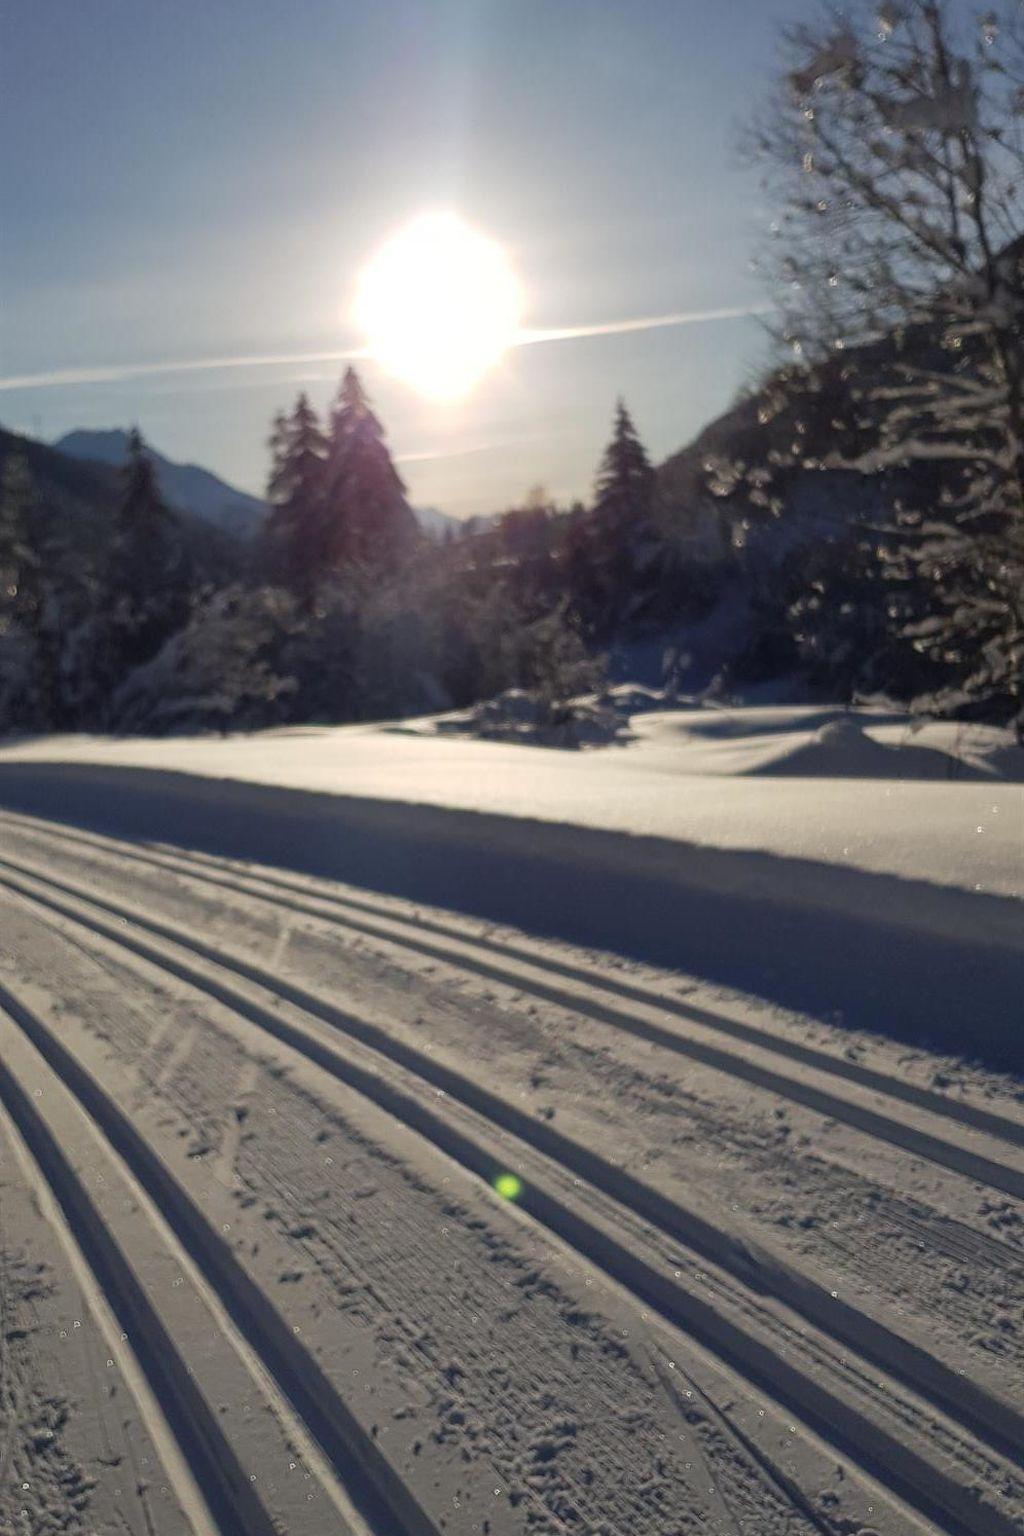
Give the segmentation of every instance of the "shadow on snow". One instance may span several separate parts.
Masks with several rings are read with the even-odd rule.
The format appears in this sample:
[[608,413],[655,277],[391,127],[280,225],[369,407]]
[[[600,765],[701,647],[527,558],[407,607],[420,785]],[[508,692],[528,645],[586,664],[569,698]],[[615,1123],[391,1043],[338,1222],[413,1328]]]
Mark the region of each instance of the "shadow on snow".
[[667,967],[833,1022],[1017,1071],[1024,1069],[1022,908],[1019,901],[769,853],[708,848],[674,841],[390,801],[337,796],[152,770],[79,765],[0,765],[0,806],[126,839],[158,841],[340,881]]

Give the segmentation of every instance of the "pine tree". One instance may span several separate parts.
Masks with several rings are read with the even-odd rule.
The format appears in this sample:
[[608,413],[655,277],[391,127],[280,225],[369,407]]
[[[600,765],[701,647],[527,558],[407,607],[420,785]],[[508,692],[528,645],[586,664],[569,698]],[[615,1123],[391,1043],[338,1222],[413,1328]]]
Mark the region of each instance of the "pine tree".
[[11,453],[6,459],[0,479],[0,653],[0,713],[8,724],[16,723],[36,729],[48,729],[56,722],[58,683],[57,643],[51,624],[47,622],[48,596],[38,544],[38,499],[29,466],[21,453]]
[[114,694],[109,709],[114,729],[160,734],[186,729],[252,729],[279,721],[294,683],[277,668],[278,655],[294,623],[294,599],[280,588],[229,586],[211,592],[196,603],[184,626],[172,633],[150,661],[134,670]]
[[37,614],[39,601],[39,560],[32,547],[30,535],[30,519],[35,497],[30,472],[23,456],[12,452],[5,461],[0,486],[0,623],[32,624]]
[[116,600],[129,602],[134,609],[141,609],[164,573],[158,568],[171,517],[157,485],[155,470],[138,429],[134,427],[128,435],[126,461],[121,474],[121,494],[115,509],[113,541],[111,550],[110,575]]
[[[278,410],[272,419],[270,432],[266,441],[266,445],[270,453],[271,465],[267,480],[267,500],[274,506],[282,500],[281,483],[287,456],[289,437],[289,418],[284,411]],[[305,399],[305,395],[300,395],[299,399]]]
[[593,509],[589,516],[571,518],[566,537],[567,580],[584,627],[594,639],[605,640],[626,620],[636,618],[649,603],[652,561],[657,545],[653,525],[655,474],[623,400],[618,400],[612,436],[598,468]]
[[391,569],[401,562],[417,541],[418,525],[405,497],[405,488],[386,447],[383,428],[373,412],[354,369],[347,368],[332,417],[327,461],[323,535],[325,567],[334,572],[352,564]]
[[138,428],[133,428],[128,438],[126,463],[122,472],[122,492],[115,509],[113,535],[106,577],[112,649],[110,664],[116,674],[150,658],[170,632],[182,623],[187,612],[188,574],[177,516],[166,504],[158,487],[155,470]]
[[613,435],[605,451],[597,474],[594,510],[595,516],[608,532],[629,535],[646,527],[652,511],[655,479],[652,467],[622,398],[617,403]]
[[305,393],[300,393],[290,418],[281,413],[275,416],[268,444],[272,458],[267,495],[272,507],[265,531],[265,562],[273,579],[291,588],[307,602],[323,577],[327,553],[324,538],[323,506],[325,463],[327,443],[315,411]]

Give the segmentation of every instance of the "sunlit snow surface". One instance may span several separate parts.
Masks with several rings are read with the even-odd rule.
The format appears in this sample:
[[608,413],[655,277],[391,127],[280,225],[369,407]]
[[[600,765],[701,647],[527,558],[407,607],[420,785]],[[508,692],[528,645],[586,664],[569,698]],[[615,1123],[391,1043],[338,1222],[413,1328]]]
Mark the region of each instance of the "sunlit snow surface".
[[729,849],[745,848],[1005,895],[1024,895],[1024,753],[1005,730],[946,722],[912,723],[900,716],[809,706],[674,709],[634,715],[627,740],[604,748],[574,753],[470,738],[447,730],[451,717],[388,724],[280,729],[247,735],[156,740],[58,736],[10,744],[0,752],[0,764],[30,761],[105,764],[187,773],[350,797],[366,797],[604,829]]

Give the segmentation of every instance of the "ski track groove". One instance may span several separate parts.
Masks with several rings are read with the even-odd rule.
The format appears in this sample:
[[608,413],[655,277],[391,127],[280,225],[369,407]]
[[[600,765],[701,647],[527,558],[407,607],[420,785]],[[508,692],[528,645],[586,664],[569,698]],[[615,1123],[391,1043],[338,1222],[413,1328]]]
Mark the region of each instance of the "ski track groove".
[[[94,918],[86,918],[51,898],[42,902],[86,928],[91,928],[194,985],[299,1049],[333,1073],[357,1088],[449,1152],[473,1171],[488,1176],[494,1169],[493,1155],[416,1103],[407,1101],[381,1078],[341,1058],[335,1050],[300,1034],[294,1026],[252,1003],[233,988],[197,974],[195,967],[172,961],[153,946]],[[679,1316],[681,1299],[666,1276],[653,1271],[645,1261],[615,1251],[606,1231],[594,1240],[595,1224],[568,1210],[540,1187],[530,1191],[526,1205],[534,1216],[563,1236],[568,1230],[570,1243],[619,1279],[643,1299],[655,1298],[655,1305],[672,1320]],[[761,1385],[767,1380],[769,1393],[779,1401],[779,1382],[788,1382],[789,1401],[813,1421],[828,1427],[833,1417],[846,1423],[846,1433],[851,1436],[855,1461],[859,1437],[863,1464],[863,1433],[858,1437],[859,1414],[793,1372],[788,1363],[777,1359],[766,1365],[764,1348],[760,1347]],[[689,1329],[701,1337],[700,1327],[693,1329],[694,1318],[704,1325],[704,1335],[716,1340],[717,1352],[751,1380],[750,1359],[759,1354],[749,1338],[727,1342],[713,1308],[689,1297]],[[254,980],[259,968],[239,961],[179,932],[174,936],[170,926],[132,916],[132,920],[183,949],[205,956],[216,966]],[[998,1514],[978,1508],[969,1497],[965,1503],[955,1487],[942,1490],[947,1504],[943,1518],[953,1522],[947,1529],[980,1530],[1011,1529]],[[285,987],[264,976],[257,983],[329,1023],[334,1021],[321,1001],[292,987]],[[75,890],[65,883],[20,868],[21,875],[38,884],[65,891],[83,905],[113,912],[125,920],[117,905]],[[934,1469],[917,1468],[917,1485],[910,1483],[911,1503],[929,1506],[928,1478],[936,1487]],[[908,1489],[898,1466],[915,1458],[904,1446],[895,1462],[882,1477],[906,1498]],[[41,901],[39,894],[8,878],[5,883],[32,901]],[[875,1452],[867,1454],[869,1471],[877,1464],[877,1427],[871,1426],[867,1439],[876,1438]],[[957,1378],[957,1391],[969,1397],[970,1385]],[[411,1052],[419,1069],[426,1065],[436,1072],[436,1064],[419,1061],[419,1053]],[[844,1432],[834,1421],[831,1425],[833,1441]],[[527,1127],[529,1136],[536,1141],[538,1127],[531,1122]],[[353,1033],[350,1017],[341,1026]],[[509,1106],[500,1106],[504,1117],[509,1114]],[[741,1283],[749,1284],[748,1276],[740,1274]],[[527,1119],[516,1111],[517,1119]]]
[[[382,929],[367,929],[302,902],[297,909],[407,949],[427,952],[459,969],[467,969],[595,1019],[612,1027],[691,1057],[702,1064],[781,1096],[964,1176],[1024,1201],[1024,1172],[871,1109],[762,1068],[735,1055],[683,1037],[648,1021],[604,1009],[590,1000],[525,981],[521,974],[483,969],[460,954],[433,949],[405,935],[398,937]],[[891,1097],[903,1097],[906,1088],[928,1112],[959,1120],[998,1139],[1024,1145],[1024,1125],[917,1087],[759,1029],[709,1014],[717,1022],[712,1027],[740,1030],[762,1049],[799,1054],[818,1070],[870,1078],[872,1088]],[[156,858],[128,852],[125,857],[281,906],[280,899],[253,888],[255,882],[224,879],[191,869],[182,856]],[[628,987],[649,1006],[676,1011],[683,1017],[694,1017],[694,1010],[652,993]],[[80,841],[101,852],[110,853],[84,834],[67,835],[46,829],[47,834],[61,841]],[[594,990],[622,989],[626,985],[605,977],[586,983]],[[531,967],[556,963],[532,958]],[[331,906],[349,899],[331,898]],[[395,925],[412,926],[404,920],[397,919]],[[470,946],[459,939],[460,952]],[[122,857],[121,845],[115,846],[115,854]],[[424,927],[439,927],[424,920]]]
[[[115,838],[107,839],[14,813],[0,812],[0,819],[63,842],[77,843],[98,853],[177,873],[193,880],[261,899],[282,909],[325,920],[402,947],[569,1008],[681,1054],[691,1054],[694,1042],[652,1021],[640,1020],[597,999],[571,992],[473,954],[474,949],[508,959],[532,971],[558,976],[597,992],[605,992],[664,1013],[835,1076],[1024,1148],[1024,1120],[1018,1121],[946,1095],[691,1002],[683,1002],[660,991],[603,974],[599,976],[542,952],[417,914],[413,919],[351,894],[322,891],[309,879],[268,870],[235,872],[226,862],[200,852],[153,844],[144,852]],[[745,1064],[731,1053],[722,1053],[724,1060],[707,1062],[733,1074]],[[420,937],[425,931],[450,942],[436,946]],[[1024,1197],[1023,1177],[1017,1189],[1006,1191]],[[283,950],[289,937],[286,929],[279,940]],[[788,1097],[784,1087],[772,1085],[773,1090]]]
[[[436,946],[416,937],[408,920],[384,915],[347,896],[296,900],[293,888],[278,876],[231,877],[193,866],[204,857],[197,854],[140,853],[114,843],[114,855],[244,895],[335,924],[518,989],[581,1014],[794,1102],[1024,1201],[1024,1172],[861,1104],[786,1075],[719,1046],[624,1011],[602,1000],[563,989],[542,978],[544,970],[566,975],[592,992],[615,992],[650,1009],[666,1012],[713,1034],[730,1035],[772,1055],[788,1056],[820,1072],[847,1079],[891,1099],[902,1099],[933,1114],[1016,1146],[1024,1146],[1024,1124],[948,1097],[734,1019],[604,976],[598,980],[581,970],[497,941],[454,934],[447,926],[425,919],[418,926],[443,934],[455,948]],[[499,948],[540,978],[478,959],[471,951],[477,947]],[[78,843],[110,856],[98,838],[31,826],[58,841]],[[347,906],[373,911],[379,922],[372,924],[338,913]],[[260,884],[293,892],[288,898],[259,889]]]
[[[422,1278],[437,1272],[436,1241],[417,1216],[427,1189],[416,1171],[358,1133],[352,1138],[343,1118],[330,1114],[331,1141],[337,1126],[351,1141],[345,1166],[353,1152],[373,1157],[377,1175],[390,1168],[413,1196],[404,1211],[406,1225],[399,1232],[394,1223],[403,1204],[393,1185],[382,1202],[360,1203],[359,1231],[367,1229],[367,1208],[378,1210],[375,1238],[368,1241],[372,1268],[351,1268],[352,1214],[343,1203],[333,1224],[310,1189],[309,1144],[325,1126],[320,1099],[295,1085],[290,1073],[276,1070],[272,1060],[266,1064],[255,1111],[268,1107],[263,1120],[274,1128],[272,1144],[241,1148],[239,1196],[244,1207],[264,1201],[263,1219],[273,1216],[276,1229],[294,1238],[294,1229],[309,1229],[312,1236],[297,1243],[300,1253],[309,1256],[334,1293],[327,1305],[356,1316],[361,1326],[373,1327],[371,1299],[375,1299],[386,1326],[377,1334],[387,1357],[412,1351],[423,1360],[429,1376],[468,1349],[467,1369],[474,1370],[470,1337],[458,1325],[466,1306],[493,1317],[508,1307],[533,1334],[538,1309],[556,1304],[558,1288],[536,1271],[534,1258],[487,1229],[446,1192],[439,1207],[452,1221],[448,1243],[457,1243],[459,1230],[474,1248],[484,1238],[483,1250],[466,1274],[465,1257],[436,1285],[427,1310],[417,1310],[416,1299],[431,1294],[418,1283],[412,1296],[393,1257],[397,1250]],[[629,1449],[630,1431],[609,1442],[602,1431],[572,1479],[560,1464],[553,1491],[547,1479],[555,1465],[504,1466],[498,1481],[517,1481],[524,1512],[530,1507],[524,1528],[551,1536],[566,1529],[561,1516],[551,1523],[544,1511],[569,1508],[564,1520],[570,1528],[599,1531],[606,1535],[649,1528],[634,1518],[642,1510],[650,1518],[655,1509],[689,1508],[689,1483],[666,1505],[664,1487],[658,1492],[661,1456],[654,1452],[659,1421],[655,1416],[650,1423],[651,1468],[655,1481],[653,1501],[635,1487],[636,1466]],[[584,1354],[576,1378],[587,1393],[586,1425],[603,1426],[645,1415],[650,1398],[650,1382],[631,1382],[632,1372],[621,1375],[627,1358],[612,1328],[591,1328],[580,1312],[580,1297],[563,1296],[557,1304]],[[545,1403],[558,1401],[571,1419],[576,1400],[551,1394],[560,1378],[559,1364],[548,1365],[546,1354],[517,1353],[514,1373],[494,1361],[493,1346],[475,1357],[491,1380],[491,1401],[500,1408],[499,1424],[514,1424],[513,1443],[540,1445],[560,1421],[552,1420]],[[728,1482],[730,1496],[755,1517],[758,1529],[780,1536],[809,1536],[787,1497],[769,1520],[763,1476],[744,1456],[735,1453],[736,1435],[725,1445],[712,1434],[718,1479]],[[464,1400],[460,1389],[443,1390],[438,1435],[450,1442],[457,1437],[455,1409],[462,1403],[474,1420],[482,1402],[479,1396]],[[209,1075],[210,1060],[194,1052],[175,1079],[174,1088],[188,1087],[180,1103],[187,1119],[195,1104],[192,1079]],[[122,988],[128,979],[151,986],[150,966],[130,955],[116,970]],[[209,1020],[209,1032],[230,1046],[237,1025],[222,1018]],[[599,1454],[601,1501],[595,1505],[591,1457]],[[64,1011],[53,999],[44,1015],[59,1032]],[[238,1042],[247,1058],[255,1042],[244,1024]],[[473,1294],[461,1289],[470,1274],[485,1284]],[[149,1038],[142,1017],[136,1016],[136,1044]],[[530,1484],[531,1473],[544,1479],[543,1499]],[[703,1435],[708,1426],[691,1422],[692,1438]],[[513,1281],[499,1278],[511,1262]],[[92,1071],[103,1078],[102,1065],[95,1061]],[[585,1510],[589,1501],[590,1519],[572,1509]],[[492,1440],[484,1454],[497,1453]],[[539,1404],[544,1411],[539,1422],[535,1414]],[[113,1042],[103,1033],[108,1051]],[[371,1184],[381,1182],[371,1171]],[[792,1525],[786,1511],[797,1516]],[[357,1283],[345,1283],[346,1273]],[[603,1381],[598,1394],[592,1386]],[[678,1472],[681,1455],[673,1461]]]
[[[191,861],[207,857],[194,853],[140,854],[118,843],[115,850],[149,869],[167,869],[176,876],[198,881],[255,898],[279,913],[297,910],[331,925],[382,940],[386,953],[396,948],[428,953],[457,969],[482,974],[521,988],[517,995],[522,996],[523,978],[496,972],[493,967],[484,967],[481,973],[473,962],[408,937],[414,921],[425,927],[452,937],[452,928],[414,913],[413,920],[385,912],[388,928],[374,927],[337,916],[337,909],[361,908],[381,916],[372,905],[352,897],[314,891],[318,903],[281,901],[278,890],[293,892],[290,876],[250,875],[243,879],[225,877],[219,865],[213,865],[214,873],[197,872]],[[964,1229],[959,1239],[937,1225],[915,1221],[911,1212],[899,1213],[890,1201],[885,1215],[919,1246],[923,1239],[952,1260],[981,1265],[993,1277],[1008,1261],[1015,1270],[1021,1262],[1021,1252],[992,1238],[982,1239]],[[951,1321],[971,1322],[975,1328],[961,1330],[963,1336],[995,1356],[1008,1360],[1024,1351],[1024,1337],[1018,1339],[998,1325],[985,1340],[975,1332],[977,1318],[968,1318],[963,1309],[950,1301],[948,1279],[940,1282],[939,1304]],[[943,1096],[910,1085],[912,1098],[928,1109],[947,1111],[957,1118],[980,1122],[987,1131],[1007,1129],[1011,1140],[1024,1133],[1014,1122],[967,1105],[965,1118],[958,1114],[959,1106]],[[796,1053],[818,1065],[832,1066],[844,1076],[870,1079],[873,1084],[894,1084],[899,1089],[899,1080],[838,1060],[824,1053],[797,1046]],[[672,999],[604,977],[598,983],[605,990],[616,988],[656,1006],[662,1005],[685,1016],[693,1012],[692,1005],[681,1007]],[[84,834],[55,833],[48,825],[41,830],[61,841],[73,842],[109,858],[112,850],[108,843]],[[585,973],[579,968],[566,967],[545,957],[529,956],[535,967],[546,965],[581,978]],[[284,949],[291,934],[290,924],[284,919],[279,930],[272,965]],[[883,1278],[887,1262],[892,1269],[893,1254],[884,1248],[870,1267]],[[852,1255],[856,1250],[837,1238],[825,1237],[837,1254]],[[588,1011],[586,1001],[559,996],[559,1001],[585,1015]],[[513,954],[528,954],[519,946],[497,945]],[[494,941],[477,935],[472,944],[494,945]],[[769,1037],[766,1031],[746,1030],[763,1040]],[[459,950],[467,948],[466,940],[459,935]],[[300,890],[310,891],[309,885],[297,882]],[[993,1256],[1001,1245],[1003,1258]],[[863,1269],[863,1254],[859,1255],[858,1268]],[[894,1272],[890,1286],[899,1286]],[[791,1044],[783,1038],[784,1048]]]
[[[198,1536],[216,1531],[232,1536],[241,1517],[252,1536],[277,1536],[274,1526],[219,1427],[216,1416],[199,1391],[163,1323],[83,1185],[26,1090],[6,1063],[0,1058],[0,1107],[17,1133],[63,1217],[65,1243],[92,1280],[92,1291],[117,1319],[131,1341],[130,1348],[152,1393],[142,1419],[151,1423],[155,1442],[171,1440],[189,1474],[178,1495]],[[0,998],[0,1007],[17,1023],[6,998]],[[173,1467],[164,1467],[169,1478],[173,1478]]]
[[[575,1142],[415,1048],[391,1039],[377,1026],[339,1009],[318,995],[269,975],[259,966],[215,948],[168,923],[133,915],[135,924],[238,975],[333,1026],[418,1077],[592,1183],[612,1199],[624,1203],[669,1236],[730,1271],[754,1289],[767,1292],[886,1371],[900,1373],[905,1383],[1009,1455],[1024,1455],[1024,1417],[1005,1402],[984,1392],[913,1344],[808,1281],[785,1260],[740,1238],[726,1238],[702,1216],[688,1210]],[[127,911],[116,904],[44,875],[44,881],[124,920]],[[240,1009],[238,996],[220,994],[229,1006]],[[269,1028],[279,1033],[281,1020],[273,1019]],[[126,944],[124,933],[113,932],[114,940]],[[209,991],[209,979],[199,981]]]
[[[354,1491],[358,1512],[380,1536],[438,1536],[437,1527],[395,1478],[379,1449],[366,1434],[315,1361],[241,1269],[228,1246],[109,1095],[39,1017],[0,982],[0,1009],[21,1031],[73,1095],[103,1139],[128,1168],[197,1267],[253,1353],[333,1465],[334,1477]],[[259,1500],[160,1320],[74,1171],[20,1083],[0,1059],[0,1101],[30,1149],[102,1291],[113,1299],[177,1443],[184,1449],[222,1536],[279,1536],[278,1528]]]

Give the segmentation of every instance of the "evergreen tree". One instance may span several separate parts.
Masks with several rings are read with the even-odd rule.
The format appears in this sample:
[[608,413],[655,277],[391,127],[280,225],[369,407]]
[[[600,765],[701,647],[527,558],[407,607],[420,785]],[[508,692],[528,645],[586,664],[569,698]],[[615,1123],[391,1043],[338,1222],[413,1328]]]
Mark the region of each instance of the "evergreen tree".
[[23,456],[12,452],[5,461],[0,486],[0,624],[14,623],[31,626],[37,616],[40,598],[40,563],[31,543],[30,521],[35,495],[30,472]]
[[270,432],[266,441],[271,461],[267,481],[266,500],[273,506],[278,505],[283,498],[281,491],[281,482],[284,472],[288,449],[289,431],[289,418],[284,411],[278,410],[272,419]]
[[109,663],[115,675],[150,658],[170,633],[184,621],[188,604],[188,572],[178,519],[163,499],[157,483],[155,470],[138,428],[133,428],[128,439],[128,457],[122,473],[122,493],[115,509],[113,535],[107,571],[108,615],[111,626]]
[[269,441],[272,459],[267,495],[272,507],[265,531],[265,561],[273,578],[288,586],[307,601],[324,575],[327,553],[324,540],[323,503],[325,463],[327,443],[315,411],[305,393],[300,393],[290,418],[281,413],[275,416]]
[[53,722],[53,680],[52,649],[43,633],[43,593],[41,563],[33,542],[33,514],[36,509],[36,495],[28,465],[20,453],[8,454],[0,481],[0,730],[13,727],[45,729]]
[[322,536],[326,570],[338,571],[353,563],[384,569],[399,564],[416,542],[419,527],[405,497],[405,488],[386,447],[383,428],[373,412],[354,369],[347,368],[332,417],[327,462]]
[[152,659],[135,669],[115,692],[108,710],[114,729],[160,734],[186,729],[253,729],[280,721],[285,711],[285,701],[296,685],[278,667],[279,652],[294,627],[294,599],[277,588],[230,585],[204,596],[196,603],[185,624],[171,634]]
[[653,525],[655,474],[623,400],[618,400],[612,437],[603,455],[596,478],[594,506],[589,516],[570,518],[566,536],[566,577],[578,613],[591,637],[604,642],[624,621],[635,619],[648,604],[657,542]]
[[627,537],[633,532],[645,528],[651,517],[655,479],[652,467],[622,398],[617,403],[613,435],[605,451],[597,475],[594,514],[609,533],[618,533]]

